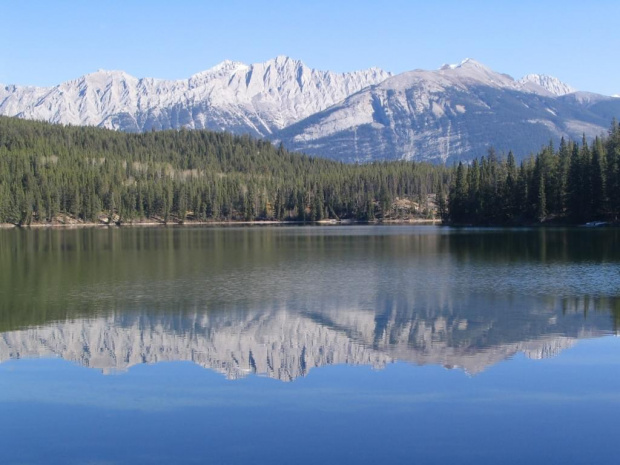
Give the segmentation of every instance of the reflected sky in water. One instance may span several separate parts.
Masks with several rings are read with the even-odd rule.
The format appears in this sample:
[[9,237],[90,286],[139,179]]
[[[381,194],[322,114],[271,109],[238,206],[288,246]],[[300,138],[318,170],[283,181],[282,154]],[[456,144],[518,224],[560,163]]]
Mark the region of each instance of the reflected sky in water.
[[620,232],[614,229],[482,230],[402,226],[358,226],[352,227],[166,228],[0,231],[0,435],[11,446],[0,448],[0,463],[414,463],[614,463],[614,417],[620,413],[620,340],[615,336],[620,316]]

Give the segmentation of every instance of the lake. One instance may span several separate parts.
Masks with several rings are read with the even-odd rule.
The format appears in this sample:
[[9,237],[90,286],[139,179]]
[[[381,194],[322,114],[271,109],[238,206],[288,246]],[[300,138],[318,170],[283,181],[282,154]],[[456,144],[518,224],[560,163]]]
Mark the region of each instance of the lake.
[[345,464],[410,463],[441,464],[594,464],[617,463],[620,398],[620,229],[457,229],[427,226],[310,226],[184,227],[0,230],[0,462],[4,464]]

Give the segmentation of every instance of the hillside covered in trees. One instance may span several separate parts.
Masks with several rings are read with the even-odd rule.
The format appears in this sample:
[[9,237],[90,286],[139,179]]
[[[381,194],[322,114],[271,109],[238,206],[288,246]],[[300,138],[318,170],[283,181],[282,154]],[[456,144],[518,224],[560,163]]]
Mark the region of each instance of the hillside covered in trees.
[[512,224],[559,223],[580,224],[597,221],[617,222],[620,215],[620,127],[615,119],[606,138],[596,138],[590,145],[585,138],[580,144],[562,139],[557,150],[551,144],[536,155],[525,160],[518,166],[511,152],[503,160],[491,149],[488,156],[474,162],[470,165],[459,164],[455,169],[449,195],[449,209],[444,214],[445,219],[454,224],[486,224],[493,225]]
[[216,132],[177,130],[132,134],[89,127],[74,127],[0,117],[0,222],[21,225],[62,222],[62,218],[83,222],[113,221],[119,223],[146,220],[169,222],[225,220],[290,220],[313,221],[330,218],[368,220],[432,214],[432,193],[447,191],[451,170],[444,167],[410,162],[398,162],[352,165],[291,153],[266,141]]
[[117,222],[253,221],[257,220],[314,221],[325,219],[351,219],[365,221],[441,216],[447,224],[516,225],[547,223],[581,224],[591,221],[617,222],[620,215],[620,127],[614,119],[607,137],[579,143],[562,140],[556,150],[552,144],[518,164],[511,152],[505,157],[490,149],[487,157],[451,167],[411,162],[381,162],[365,164],[347,164],[290,152],[267,141],[203,130],[176,130],[131,134],[90,127],[74,127],[0,117],[0,222],[20,225],[72,222]]

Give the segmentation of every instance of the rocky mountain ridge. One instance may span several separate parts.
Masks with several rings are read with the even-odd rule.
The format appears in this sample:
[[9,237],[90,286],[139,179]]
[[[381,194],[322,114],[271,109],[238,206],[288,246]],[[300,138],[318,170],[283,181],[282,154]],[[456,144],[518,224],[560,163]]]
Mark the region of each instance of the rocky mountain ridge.
[[519,159],[553,141],[557,142],[563,137],[580,141],[583,134],[592,137],[605,133],[614,115],[620,115],[620,100],[584,92],[569,92],[572,88],[551,77],[530,75],[518,81],[507,75],[496,72],[474,60],[468,59],[457,65],[445,65],[436,71],[418,70],[402,73],[348,97],[344,101],[287,128],[280,132],[281,140],[290,148],[348,161],[372,161],[386,158],[449,163],[486,155],[490,146],[505,154],[511,149]]
[[239,62],[225,61],[205,71],[195,74],[186,80],[138,79],[122,71],[98,71],[50,88],[9,86],[0,87],[0,114],[65,124],[98,126],[127,131],[141,131],[180,128],[223,130],[263,137],[319,111],[370,85],[383,81],[391,74],[377,68],[347,73],[313,70],[300,61],[282,55],[264,63],[248,65]]
[[362,162],[389,159],[425,160],[441,164],[483,156],[491,146],[502,152],[512,151],[521,158],[562,137],[578,140],[585,134],[589,138],[605,133],[613,117],[620,117],[620,99],[579,91],[553,77],[531,73],[517,80],[470,59],[432,71],[416,70],[395,75],[377,68],[347,73],[314,70],[298,60],[280,56],[266,62],[249,65],[228,60],[183,80],[139,79],[120,71],[98,71],[50,88],[12,86],[0,86],[0,115],[77,125],[91,125],[126,131],[142,131],[179,128],[211,129],[268,138],[289,148],[344,161]]
[[553,95],[560,96],[576,92],[578,90],[554,77],[545,75],[535,74],[528,74],[517,81],[524,86],[528,86],[530,83],[533,84],[532,89],[533,93],[537,91],[539,87],[542,87]]

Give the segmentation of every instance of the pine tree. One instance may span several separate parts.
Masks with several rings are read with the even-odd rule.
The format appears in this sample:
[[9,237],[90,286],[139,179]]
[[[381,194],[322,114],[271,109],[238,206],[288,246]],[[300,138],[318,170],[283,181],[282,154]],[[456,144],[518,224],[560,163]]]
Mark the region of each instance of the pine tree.
[[539,222],[543,222],[547,215],[546,189],[545,176],[541,169],[539,177],[538,198],[537,218]]
[[467,220],[467,209],[468,187],[466,181],[466,177],[465,168],[462,162],[459,162],[457,169],[456,167],[455,181],[450,193],[449,207],[451,220],[456,223],[465,223]]

